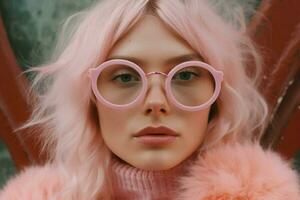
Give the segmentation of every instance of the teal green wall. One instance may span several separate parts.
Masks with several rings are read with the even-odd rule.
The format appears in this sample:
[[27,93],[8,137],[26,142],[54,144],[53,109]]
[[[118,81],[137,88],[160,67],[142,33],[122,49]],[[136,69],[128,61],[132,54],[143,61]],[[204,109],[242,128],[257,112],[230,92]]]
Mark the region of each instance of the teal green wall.
[[0,0],[0,9],[9,38],[10,41],[20,65],[24,68],[30,65],[35,65],[41,63],[44,57],[49,54],[53,47],[56,35],[63,20],[68,16],[77,11],[82,9],[96,0],[93,0],[50,0]]
[[4,144],[0,138],[0,188],[2,187],[5,181],[15,174],[16,170],[10,155],[7,150],[5,145]]

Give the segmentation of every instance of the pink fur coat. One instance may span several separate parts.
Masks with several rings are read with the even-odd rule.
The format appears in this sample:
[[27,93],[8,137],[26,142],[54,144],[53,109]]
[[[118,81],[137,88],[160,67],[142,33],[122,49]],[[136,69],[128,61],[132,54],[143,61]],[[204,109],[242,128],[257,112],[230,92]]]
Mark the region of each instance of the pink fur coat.
[[[181,183],[184,192],[177,196],[178,199],[187,200],[300,200],[299,177],[288,161],[283,159],[279,154],[269,150],[265,150],[258,145],[248,144],[246,145],[224,145],[212,149],[200,156],[192,166],[190,170],[190,175],[182,178]],[[51,195],[60,190],[63,181],[57,169],[49,165],[39,167],[37,166],[28,168],[9,181],[0,193],[0,200],[46,200],[50,199]]]

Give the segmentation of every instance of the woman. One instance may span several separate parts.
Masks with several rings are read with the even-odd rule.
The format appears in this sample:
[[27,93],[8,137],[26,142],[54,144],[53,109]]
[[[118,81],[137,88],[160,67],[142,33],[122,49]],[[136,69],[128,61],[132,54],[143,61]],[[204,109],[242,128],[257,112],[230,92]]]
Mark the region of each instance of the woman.
[[[78,26],[71,34],[70,38],[63,38],[69,43],[61,51],[55,50],[56,56],[50,63],[30,70],[38,72],[32,87],[41,93],[31,118],[22,128],[40,125],[44,126],[42,139],[50,154],[49,162],[43,166],[35,166],[28,168],[7,183],[0,194],[0,199],[153,199],[250,200],[300,199],[299,184],[296,173],[283,158],[269,149],[264,151],[258,143],[265,127],[268,113],[266,102],[256,89],[257,81],[261,67],[260,58],[242,26],[235,27],[224,22],[206,2],[195,0],[175,1],[159,0],[105,0],[86,11],[78,14]],[[254,58],[253,75],[245,73],[249,58]]]

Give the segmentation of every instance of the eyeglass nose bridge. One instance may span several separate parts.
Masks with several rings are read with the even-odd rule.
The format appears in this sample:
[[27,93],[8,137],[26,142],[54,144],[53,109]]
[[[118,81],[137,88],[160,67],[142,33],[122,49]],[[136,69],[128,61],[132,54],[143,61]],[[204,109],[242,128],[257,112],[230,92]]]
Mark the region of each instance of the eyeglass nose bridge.
[[168,75],[162,72],[156,71],[153,72],[150,72],[145,75],[148,76],[155,74],[160,74],[166,76]]
[[[165,73],[158,71],[152,71],[154,72],[150,72],[146,74],[145,73],[146,78],[152,75],[162,75],[166,77],[166,79],[168,75]],[[147,79],[146,81],[148,82]]]

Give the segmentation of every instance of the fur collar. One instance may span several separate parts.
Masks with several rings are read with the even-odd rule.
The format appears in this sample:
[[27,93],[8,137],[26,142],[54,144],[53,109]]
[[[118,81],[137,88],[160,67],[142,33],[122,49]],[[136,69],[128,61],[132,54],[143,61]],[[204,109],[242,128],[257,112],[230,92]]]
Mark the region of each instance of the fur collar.
[[[296,172],[291,166],[289,162],[276,153],[270,150],[264,150],[257,144],[237,144],[233,145],[219,145],[202,154],[195,161],[191,166],[188,175],[179,179],[181,188],[178,188],[176,199],[183,200],[300,200],[299,178]],[[31,167],[26,169],[9,181],[0,193],[0,200],[17,200],[21,199],[32,200],[48,200],[55,192],[59,191],[63,182],[59,178],[57,169],[50,165],[46,165],[41,167]]]
[[210,150],[197,158],[196,163],[191,167],[189,176],[182,178],[181,183],[183,191],[178,199],[187,200],[197,199],[206,200],[300,200],[300,188],[298,175],[294,169],[292,169],[291,163],[286,160],[277,153],[269,149],[265,150],[258,144],[228,144],[219,146]]

